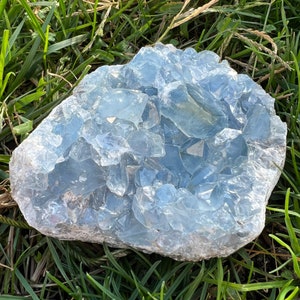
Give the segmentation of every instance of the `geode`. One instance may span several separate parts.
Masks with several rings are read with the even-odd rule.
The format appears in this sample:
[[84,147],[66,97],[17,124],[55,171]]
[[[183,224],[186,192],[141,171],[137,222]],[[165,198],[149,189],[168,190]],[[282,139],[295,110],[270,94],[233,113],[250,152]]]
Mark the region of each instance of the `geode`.
[[274,99],[248,76],[236,73],[226,61],[221,61],[217,54],[209,51],[197,52],[190,48],[183,51],[169,45],[156,44],[155,46],[142,48],[127,65],[103,66],[86,76],[74,91],[72,95],[55,108],[13,153],[10,164],[11,191],[28,223],[44,234],[61,239],[103,243],[122,248],[133,248],[147,252],[153,252],[179,260],[196,261],[213,257],[227,256],[257,237],[264,227],[266,204],[271,193],[278,180],[285,160],[287,127],[274,112]]

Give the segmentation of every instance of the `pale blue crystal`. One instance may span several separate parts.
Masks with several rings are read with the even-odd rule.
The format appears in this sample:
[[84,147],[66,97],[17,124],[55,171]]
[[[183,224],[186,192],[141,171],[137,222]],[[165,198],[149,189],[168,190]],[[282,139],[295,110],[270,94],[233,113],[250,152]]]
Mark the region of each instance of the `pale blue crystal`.
[[125,165],[121,161],[119,165],[112,166],[109,168],[108,175],[106,181],[107,188],[113,193],[119,196],[124,196],[128,188],[129,184],[129,180]]
[[146,105],[148,100],[148,96],[142,92],[133,90],[125,89],[119,89],[117,88],[105,94],[99,100],[99,105],[97,108],[97,117],[103,120],[109,120],[109,118],[116,118],[129,121],[133,123],[137,126],[142,120],[141,118]]
[[217,102],[212,98],[208,101],[207,95],[203,95],[197,90],[184,83],[175,81],[169,84],[164,87],[161,96],[162,101],[161,106],[161,114],[172,121],[186,136],[204,139],[212,136],[223,128],[227,126],[227,119],[223,112],[219,107],[219,103],[215,104],[211,102]]
[[206,258],[228,255],[252,240],[260,233],[264,226],[266,203],[278,179],[285,160],[286,142],[286,126],[275,113],[273,99],[247,75],[237,74],[226,61],[221,61],[218,55],[209,51],[197,52],[190,48],[183,51],[169,45],[157,44],[153,47],[144,47],[127,65],[104,66],[87,75],[75,89],[72,95],[55,108],[51,113],[13,153],[10,165],[10,175],[12,195],[19,205],[29,224],[48,235],[63,239],[102,242],[118,247],[132,247],[147,252],[154,252],[177,259],[195,261]]

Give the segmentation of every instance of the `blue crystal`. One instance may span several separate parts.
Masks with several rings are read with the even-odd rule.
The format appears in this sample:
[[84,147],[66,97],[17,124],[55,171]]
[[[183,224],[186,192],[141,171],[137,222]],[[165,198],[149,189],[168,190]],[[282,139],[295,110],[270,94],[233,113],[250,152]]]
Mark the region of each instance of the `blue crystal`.
[[208,102],[206,95],[202,95],[198,90],[180,82],[175,81],[169,84],[164,87],[161,96],[162,101],[160,109],[162,115],[171,120],[176,126],[180,130],[187,136],[205,139],[212,136],[223,128],[227,126],[227,122],[226,117],[218,105],[213,103],[215,99],[211,98]]
[[221,61],[217,54],[209,51],[197,52],[193,49],[180,50],[170,45],[156,44],[155,46],[142,48],[127,65],[104,66],[87,75],[75,89],[72,95],[55,108],[51,113],[13,153],[10,164],[10,175],[12,195],[19,205],[29,224],[48,235],[63,239],[102,242],[118,247],[132,247],[147,252],[156,252],[176,259],[196,261],[205,258],[228,255],[252,240],[260,233],[264,226],[266,202],[278,179],[285,160],[287,126],[275,115],[274,100],[248,76],[236,73],[226,61]]

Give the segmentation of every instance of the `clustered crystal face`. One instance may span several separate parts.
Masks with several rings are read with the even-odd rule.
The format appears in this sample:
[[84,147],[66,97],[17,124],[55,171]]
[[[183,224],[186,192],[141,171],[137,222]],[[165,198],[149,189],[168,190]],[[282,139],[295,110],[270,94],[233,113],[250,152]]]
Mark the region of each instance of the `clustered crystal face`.
[[153,47],[142,48],[132,61],[126,65],[104,66],[86,76],[74,91],[73,95],[60,104],[14,152],[10,164],[10,174],[13,197],[18,203],[27,221],[41,232],[62,239],[75,239],[94,242],[105,242],[116,247],[132,247],[148,252],[155,252],[181,260],[198,260],[215,256],[226,256],[252,240],[260,233],[264,226],[266,202],[279,177],[285,159],[286,125],[275,115],[274,100],[246,75],[239,75],[213,52],[205,51],[198,53],[191,48],[181,51],[170,45],[157,44]]

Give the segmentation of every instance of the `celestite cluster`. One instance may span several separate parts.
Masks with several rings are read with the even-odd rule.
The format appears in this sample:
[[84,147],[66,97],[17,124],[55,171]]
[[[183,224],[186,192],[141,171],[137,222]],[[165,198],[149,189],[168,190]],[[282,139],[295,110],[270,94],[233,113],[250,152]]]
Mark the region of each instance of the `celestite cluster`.
[[51,113],[13,153],[10,165],[10,175],[12,194],[29,224],[44,234],[63,239],[105,243],[118,247],[132,247],[147,252],[154,252],[180,260],[195,261],[216,256],[227,256],[258,236],[264,226],[266,203],[278,179],[285,160],[286,142],[286,126],[274,112],[274,99],[246,75],[239,75],[213,52],[205,51],[198,53],[191,48],[181,51],[170,45],[157,44],[153,47],[144,47],[127,65],[103,66],[85,77],[71,96],[55,108]]

